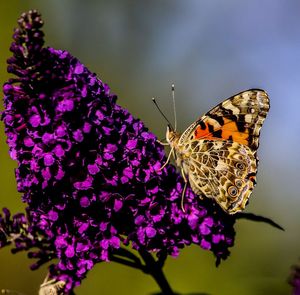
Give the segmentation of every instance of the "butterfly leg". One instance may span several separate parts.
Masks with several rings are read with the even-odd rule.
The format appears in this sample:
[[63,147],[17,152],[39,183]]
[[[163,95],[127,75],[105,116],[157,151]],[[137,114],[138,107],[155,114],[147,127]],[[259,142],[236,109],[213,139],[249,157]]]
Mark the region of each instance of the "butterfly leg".
[[168,146],[170,144],[167,142],[163,142],[159,140],[156,140],[158,143],[164,146]]
[[164,164],[159,170],[163,170],[168,163],[169,163],[171,155],[172,155],[174,148],[172,147],[171,151],[170,151],[166,161]]
[[181,203],[181,208],[184,213],[185,213],[184,204],[184,199],[186,191],[187,185],[188,182],[185,174],[183,169],[181,169],[181,173],[184,180],[184,187],[182,192]]

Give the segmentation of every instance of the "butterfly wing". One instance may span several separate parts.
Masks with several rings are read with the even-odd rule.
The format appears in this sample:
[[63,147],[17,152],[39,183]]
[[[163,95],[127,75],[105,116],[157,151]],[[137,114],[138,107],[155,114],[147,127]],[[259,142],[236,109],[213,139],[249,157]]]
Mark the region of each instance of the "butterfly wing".
[[269,100],[265,91],[256,89],[252,89],[238,94],[228,99],[221,103],[191,125],[181,136],[178,144],[178,148],[182,154],[188,155],[182,163],[183,169],[188,176],[190,184],[194,192],[215,199],[224,210],[230,214],[243,210],[255,185],[257,168],[257,162],[256,153],[259,143],[259,138],[260,130],[268,112],[269,108]]
[[235,141],[248,146],[253,150],[256,151],[258,147],[260,130],[269,110],[269,99],[267,94],[265,91],[257,89],[252,89],[240,93],[222,102],[192,124],[182,135],[179,141],[179,145],[188,140],[186,139],[209,139],[213,140],[218,139]]
[[188,162],[183,162],[183,166],[188,163],[188,176],[191,187],[196,194],[215,199],[222,209],[231,215],[244,209],[255,184],[255,178],[257,166],[257,161],[255,156],[249,147],[235,142],[220,140],[198,140],[191,143],[193,148],[189,149],[191,153]]

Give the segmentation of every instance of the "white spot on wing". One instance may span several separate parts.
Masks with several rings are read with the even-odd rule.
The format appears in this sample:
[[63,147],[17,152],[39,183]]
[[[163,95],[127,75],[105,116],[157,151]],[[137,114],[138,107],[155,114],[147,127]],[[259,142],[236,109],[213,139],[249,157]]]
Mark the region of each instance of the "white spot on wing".
[[222,106],[227,109],[230,109],[234,115],[236,115],[240,113],[240,109],[239,108],[234,106],[230,101],[226,101],[226,103],[223,103]]
[[245,122],[247,123],[251,123],[252,119],[252,115],[250,114],[246,114],[245,117]]

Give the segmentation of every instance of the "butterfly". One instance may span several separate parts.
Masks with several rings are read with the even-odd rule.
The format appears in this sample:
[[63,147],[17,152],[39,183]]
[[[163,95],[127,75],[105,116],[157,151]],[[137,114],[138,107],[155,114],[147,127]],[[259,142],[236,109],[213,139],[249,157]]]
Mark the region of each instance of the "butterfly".
[[176,162],[180,168],[185,184],[182,197],[182,207],[184,211],[183,201],[187,184],[188,182],[194,192],[202,198],[205,197],[214,199],[220,206],[223,210],[229,214],[234,214],[244,210],[250,196],[256,183],[256,177],[258,161],[257,154],[259,143],[260,130],[270,108],[268,95],[264,90],[256,89],[250,89],[235,95],[227,99],[212,109],[193,123],[181,134],[168,125],[166,135],[167,143],[171,148],[166,164],[169,160],[172,153]]

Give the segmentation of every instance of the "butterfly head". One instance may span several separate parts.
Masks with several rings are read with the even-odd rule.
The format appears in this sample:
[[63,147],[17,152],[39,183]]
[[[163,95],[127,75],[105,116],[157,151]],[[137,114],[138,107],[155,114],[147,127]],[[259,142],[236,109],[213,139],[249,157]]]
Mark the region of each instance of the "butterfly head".
[[180,137],[180,134],[178,132],[174,131],[172,127],[169,124],[167,127],[166,135],[166,139],[170,146],[172,147],[177,144],[178,141]]

